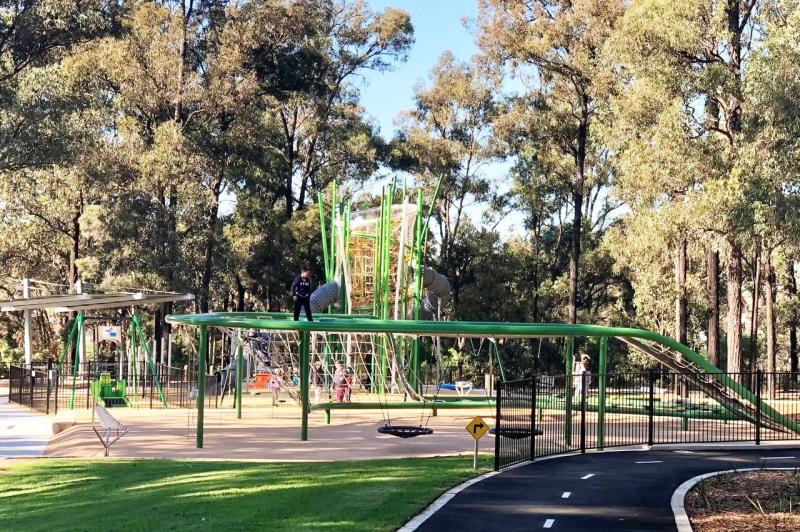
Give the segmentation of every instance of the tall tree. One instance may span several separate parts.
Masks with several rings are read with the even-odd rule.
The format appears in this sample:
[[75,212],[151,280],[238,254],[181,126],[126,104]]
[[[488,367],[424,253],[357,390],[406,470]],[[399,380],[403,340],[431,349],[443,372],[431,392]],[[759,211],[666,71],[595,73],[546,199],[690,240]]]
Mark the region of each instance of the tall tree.
[[587,166],[587,155],[592,152],[592,123],[605,96],[605,88],[602,82],[602,49],[624,10],[624,1],[592,0],[578,3],[567,0],[480,0],[481,47],[497,60],[517,66],[531,67],[534,72],[536,85],[531,91],[541,100],[547,126],[540,134],[542,140],[551,146],[552,156],[559,158],[560,176],[569,186],[572,205],[571,251],[570,255],[568,301],[568,322],[577,322],[579,267],[583,226],[584,199],[591,184],[592,171]]
[[405,113],[399,119],[401,130],[394,144],[402,146],[402,156],[432,193],[439,179],[443,178],[437,209],[439,256],[442,268],[453,284],[453,297],[457,305],[463,281],[458,273],[466,265],[459,262],[455,247],[468,216],[466,209],[475,202],[488,200],[492,186],[483,173],[487,165],[499,157],[498,144],[494,140],[493,121],[497,114],[497,103],[495,98],[500,86],[501,76],[489,66],[478,59],[471,64],[458,62],[450,52],[442,55],[431,73],[432,83],[431,87],[420,87],[416,94],[416,108]]

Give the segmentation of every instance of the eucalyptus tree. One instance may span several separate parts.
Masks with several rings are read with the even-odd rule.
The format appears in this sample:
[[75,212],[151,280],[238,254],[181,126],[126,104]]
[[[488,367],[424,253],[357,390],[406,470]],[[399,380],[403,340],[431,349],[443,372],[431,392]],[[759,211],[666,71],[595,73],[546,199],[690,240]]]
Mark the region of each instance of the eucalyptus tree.
[[[773,2],[767,0],[685,1],[649,0],[632,4],[618,25],[613,43],[608,54],[613,70],[621,79],[617,108],[628,117],[638,114],[637,121],[648,125],[644,132],[636,127],[616,127],[615,135],[632,150],[630,159],[640,161],[651,143],[649,154],[670,157],[670,171],[678,171],[678,181],[689,185],[677,201],[689,201],[692,224],[710,240],[709,247],[725,251],[727,273],[727,369],[735,373],[742,370],[742,319],[743,249],[751,239],[752,213],[748,196],[748,143],[752,142],[759,126],[751,119],[757,111],[746,88],[746,76],[752,53],[768,30],[764,17]],[[654,190],[664,198],[674,184],[661,181],[664,186]],[[715,306],[714,296],[718,287],[709,286],[709,306]],[[657,136],[668,137],[666,146],[656,142]],[[651,178],[631,172],[631,179]],[[715,268],[714,260],[708,260],[709,271]],[[715,337],[717,331],[709,330],[709,338]]]
[[471,63],[460,62],[451,52],[445,52],[431,71],[431,85],[418,87],[415,97],[416,107],[401,114],[398,121],[400,128],[394,144],[399,147],[409,167],[431,194],[441,178],[436,215],[438,231],[438,254],[443,272],[451,278],[456,305],[464,282],[460,273],[466,265],[458,260],[455,246],[468,220],[468,208],[491,198],[494,186],[486,175],[486,165],[498,160],[502,152],[495,136],[493,123],[498,113],[497,95],[502,81],[500,73],[489,64],[477,58]]
[[578,308],[578,289],[585,199],[593,184],[594,164],[602,164],[602,156],[592,160],[591,153],[598,153],[593,125],[607,94],[602,51],[624,11],[625,3],[620,0],[593,0],[578,2],[563,0],[481,0],[479,20],[481,31],[480,45],[491,57],[520,71],[531,71],[533,79],[529,92],[539,114],[536,134],[542,146],[542,154],[558,171],[551,176],[562,181],[569,191],[572,209],[568,298],[568,322],[576,323]]

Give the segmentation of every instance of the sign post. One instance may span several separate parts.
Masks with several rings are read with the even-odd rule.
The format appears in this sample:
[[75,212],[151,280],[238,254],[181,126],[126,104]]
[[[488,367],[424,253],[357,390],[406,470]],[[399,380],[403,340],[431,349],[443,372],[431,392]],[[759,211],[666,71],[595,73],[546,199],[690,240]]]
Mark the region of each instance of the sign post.
[[473,463],[473,468],[477,470],[479,446],[479,440],[489,431],[489,427],[480,416],[476,416],[466,427],[467,432],[473,437],[475,441]]

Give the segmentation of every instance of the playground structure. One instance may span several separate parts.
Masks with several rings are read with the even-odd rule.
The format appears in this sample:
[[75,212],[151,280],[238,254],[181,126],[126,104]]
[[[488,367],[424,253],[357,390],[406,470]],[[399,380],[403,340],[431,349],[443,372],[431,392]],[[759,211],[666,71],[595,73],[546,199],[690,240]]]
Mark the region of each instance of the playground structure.
[[[324,410],[328,424],[333,410],[382,410],[385,432],[402,437],[429,434],[423,414],[428,409],[434,416],[439,409],[494,407],[493,397],[439,397],[443,383],[440,374],[442,339],[489,341],[504,382],[507,378],[497,341],[507,339],[565,338],[565,387],[562,398],[543,394],[536,400],[528,399],[528,406],[541,410],[561,409],[570,427],[576,393],[583,386],[574,384],[572,375],[576,336],[599,338],[599,373],[596,396],[582,403],[583,412],[596,412],[601,444],[606,413],[650,414],[687,419],[744,420],[777,431],[800,432],[794,421],[754,396],[745,386],[726,375],[688,347],[656,333],[635,329],[577,325],[442,321],[442,303],[449,295],[449,280],[425,265],[428,229],[434,200],[424,209],[421,190],[416,193],[416,206],[407,187],[385,186],[378,207],[354,213],[350,202],[338,202],[335,183],[329,201],[320,193],[318,200],[326,282],[311,294],[311,305],[316,317],[314,322],[292,321],[287,313],[219,313],[167,316],[167,322],[199,327],[197,446],[202,448],[205,369],[208,348],[209,328],[223,330],[235,354],[221,373],[222,391],[234,390],[237,416],[241,416],[242,391],[256,381],[259,373],[283,380],[291,374],[294,387],[289,386],[290,395],[301,407],[301,440],[307,440],[309,412]],[[692,403],[687,396],[654,408],[632,399],[621,403],[606,394],[608,338],[615,338],[655,359],[664,369],[696,376],[695,386],[705,398],[721,405],[717,408]],[[330,391],[334,368],[338,360],[344,363],[352,380],[348,386],[364,394],[356,401],[320,401],[318,386],[311,402],[311,372],[320,372],[324,381],[323,390]],[[421,409],[420,425],[391,429],[390,409]],[[423,350],[429,350],[436,372],[432,382],[423,383],[420,370]],[[527,434],[515,433],[515,437],[531,437],[531,429]]]
[[[442,304],[450,295],[449,279],[425,265],[431,214],[442,183],[440,179],[428,207],[424,208],[422,190],[417,190],[415,203],[407,186],[398,187],[393,183],[383,189],[380,206],[353,213],[351,202],[337,202],[337,187],[334,181],[329,203],[320,192],[318,197],[323,255],[326,283],[311,295],[312,310],[318,314],[326,310],[332,311],[337,302],[339,314],[370,316],[380,320],[420,320],[441,319]],[[391,342],[392,338],[370,335],[355,338],[351,336],[336,339],[341,344],[346,341],[348,362],[354,345],[363,344],[374,346],[368,369],[371,391],[382,394],[396,391],[400,381],[412,396],[420,390],[421,346],[418,340]],[[399,371],[401,358],[407,359],[407,374]]]
[[[11,399],[48,413],[66,407],[70,409],[88,407],[92,401],[108,406],[153,406],[152,395],[157,394],[157,402],[166,407],[167,398],[162,386],[162,381],[182,376],[182,371],[170,368],[172,355],[172,336],[165,334],[159,318],[171,303],[193,300],[192,294],[137,290],[113,290],[90,286],[79,281],[72,287],[24,278],[21,283],[23,298],[0,301],[0,312],[23,312],[25,363],[11,366]],[[34,313],[39,313],[40,318],[51,313],[75,313],[69,322],[64,343],[59,352],[42,361],[33,361],[31,329]],[[142,306],[158,306],[153,337],[146,334],[140,317],[134,309]],[[103,312],[109,309],[118,309],[110,314]]]
[[[323,335],[382,335],[389,345],[401,337],[419,342],[426,338],[434,344],[440,338],[502,338],[521,339],[561,337],[567,339],[566,380],[563,401],[556,402],[543,396],[542,408],[560,408],[567,419],[566,426],[571,426],[570,418],[576,409],[572,365],[575,337],[592,337],[600,339],[597,397],[587,409],[596,412],[601,441],[606,414],[623,413],[646,414],[646,408],[632,403],[620,405],[606,395],[607,353],[609,338],[615,338],[655,358],[673,372],[694,374],[694,383],[705,395],[721,405],[720,409],[671,405],[665,404],[653,413],[659,416],[714,419],[721,421],[740,420],[758,424],[769,430],[799,434],[800,428],[796,422],[756,396],[744,386],[712,365],[701,355],[675,340],[647,330],[589,325],[397,320],[382,320],[359,317],[325,317],[313,322],[267,318],[258,314],[212,314],[168,316],[167,321],[199,327],[199,375],[204,375],[209,327],[236,329],[290,332],[296,335],[300,374],[299,395],[301,406],[300,440],[308,440],[308,417],[311,410],[416,408],[425,409],[474,408],[482,403],[491,404],[490,400],[449,400],[441,398],[422,396],[417,400],[395,402],[355,403],[323,403],[312,406],[309,395],[312,345]],[[199,448],[203,446],[203,379],[199,379],[196,444]],[[527,399],[530,413],[532,399]]]
[[[129,322],[130,326],[128,338],[130,342],[130,350],[124,348],[119,350],[114,369],[119,378],[112,382],[110,372],[101,373],[99,378],[90,382],[92,397],[104,406],[132,406],[127,394],[128,385],[121,375],[129,375],[134,397],[139,386],[149,377],[155,384],[161,402],[166,408],[167,402],[151,349],[138,316],[134,315],[130,317],[115,318],[115,321]],[[68,358],[69,353],[76,347],[82,344],[85,333],[85,325],[87,321],[109,321],[108,317],[88,317],[80,313],[74,321],[58,363],[59,370],[62,369]],[[75,356],[72,366],[72,375],[70,409],[74,408],[76,391],[79,380],[80,358]],[[139,345],[144,353],[144,361],[139,358]]]

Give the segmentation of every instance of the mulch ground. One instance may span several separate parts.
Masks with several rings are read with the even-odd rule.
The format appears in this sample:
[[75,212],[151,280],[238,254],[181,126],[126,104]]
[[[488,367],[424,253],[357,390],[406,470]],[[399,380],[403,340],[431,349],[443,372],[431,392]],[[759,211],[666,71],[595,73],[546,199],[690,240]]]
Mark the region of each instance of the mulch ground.
[[727,474],[709,478],[700,483],[687,495],[685,506],[695,531],[702,532],[754,532],[769,531],[792,532],[800,530],[800,471],[764,471]]

